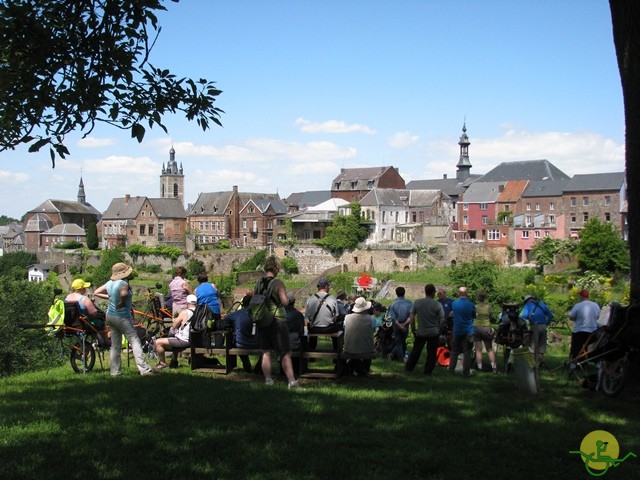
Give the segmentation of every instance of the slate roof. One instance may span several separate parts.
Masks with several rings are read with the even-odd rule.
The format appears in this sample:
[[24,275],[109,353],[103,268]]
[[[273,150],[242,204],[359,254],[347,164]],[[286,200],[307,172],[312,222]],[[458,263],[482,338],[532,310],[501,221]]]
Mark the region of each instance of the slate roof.
[[560,170],[547,160],[543,159],[541,160],[534,160],[510,162],[503,162],[478,179],[477,182],[490,182],[512,180],[553,180],[570,179],[570,177]]
[[397,189],[386,189],[374,188],[364,196],[360,202],[361,206],[377,206],[381,205],[390,206],[403,206],[416,207],[431,206],[443,195],[448,198],[439,190],[419,190]]
[[49,235],[72,236],[86,236],[86,231],[82,228],[76,224],[70,223],[66,223],[57,225],[44,232],[43,231],[43,235]]
[[25,232],[41,232],[47,230],[53,226],[53,222],[47,214],[43,213],[37,213],[30,218],[25,227]]
[[301,209],[315,206],[331,198],[331,191],[327,190],[325,191],[313,191],[292,193],[286,200],[286,204]]
[[196,201],[188,212],[188,215],[212,215],[216,214],[223,215],[226,211],[232,197],[233,192],[229,191],[223,192],[216,192],[200,193]]
[[113,198],[109,206],[103,215],[102,220],[123,220],[136,218],[147,198],[148,197],[141,197],[138,196],[134,197],[130,197],[127,203],[126,197],[118,198]]
[[505,182],[476,182],[471,184],[464,194],[462,200],[465,203],[493,203],[497,201],[500,195],[500,188]]
[[456,178],[417,180],[411,181],[405,186],[410,190],[439,190],[441,191],[450,197],[456,197],[462,195],[467,187],[472,183],[478,179],[481,175],[471,175],[463,181]]
[[339,182],[366,181],[374,181],[378,179],[386,172],[395,167],[389,166],[384,166],[382,167],[352,168],[343,168],[338,176],[333,180],[332,185]]
[[264,214],[268,209],[270,205],[273,208],[276,214],[288,213],[288,209],[277,194],[249,193],[239,193],[241,207],[241,211],[250,202],[254,203],[259,210]]
[[625,172],[615,172],[611,173],[585,174],[575,175],[567,184],[564,188],[564,192],[608,191],[618,191],[625,185]]
[[530,181],[522,196],[524,198],[547,197],[558,197],[562,196],[564,188],[570,180],[566,179],[560,180],[540,180]]
[[37,207],[27,213],[57,213],[66,214],[85,214],[96,215],[99,219],[101,215],[100,212],[88,203],[81,203],[76,201],[54,200],[48,199]]
[[152,207],[157,218],[166,219],[166,218],[177,219],[186,219],[186,212],[180,199],[174,198],[149,198],[148,200]]

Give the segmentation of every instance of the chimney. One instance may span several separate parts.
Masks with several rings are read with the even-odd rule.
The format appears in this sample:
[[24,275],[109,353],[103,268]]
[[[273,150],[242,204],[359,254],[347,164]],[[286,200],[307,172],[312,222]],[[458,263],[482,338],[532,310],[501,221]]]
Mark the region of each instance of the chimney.
[[238,192],[238,188],[237,186],[233,186],[232,189],[234,193],[237,193]]
[[131,197],[130,194],[126,194],[125,197],[125,204],[126,206],[129,202]]
[[447,173],[443,174],[443,179],[446,180],[447,178],[447,174],[445,174]]

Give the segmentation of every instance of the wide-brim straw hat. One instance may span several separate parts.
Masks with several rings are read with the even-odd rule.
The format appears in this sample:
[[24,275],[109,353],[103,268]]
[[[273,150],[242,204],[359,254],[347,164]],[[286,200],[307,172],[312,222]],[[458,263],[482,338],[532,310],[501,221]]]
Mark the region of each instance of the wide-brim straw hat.
[[129,276],[133,271],[132,267],[120,262],[113,265],[112,269],[112,273],[111,280],[118,280],[123,279]]

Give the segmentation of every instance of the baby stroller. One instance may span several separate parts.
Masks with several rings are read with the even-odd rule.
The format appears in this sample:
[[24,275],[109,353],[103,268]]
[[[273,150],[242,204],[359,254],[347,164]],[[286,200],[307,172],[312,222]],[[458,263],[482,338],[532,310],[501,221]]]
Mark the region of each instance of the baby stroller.
[[378,329],[374,336],[374,343],[376,355],[379,358],[390,359],[392,351],[394,347],[394,339],[392,321],[386,319]]
[[523,345],[528,345],[529,341],[529,332],[525,321],[519,317],[518,309],[519,303],[505,303],[500,318],[498,329],[496,336],[496,343],[503,346],[504,350],[504,360],[505,372],[508,372],[510,366],[509,362],[511,350],[519,347]]

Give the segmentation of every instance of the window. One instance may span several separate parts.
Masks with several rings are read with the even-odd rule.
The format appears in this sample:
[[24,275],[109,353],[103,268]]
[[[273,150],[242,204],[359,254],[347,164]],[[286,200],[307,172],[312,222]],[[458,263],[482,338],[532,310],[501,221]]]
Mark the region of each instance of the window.
[[140,235],[145,235],[146,227],[146,225],[140,225],[139,227],[139,231]]
[[608,212],[606,212],[605,215],[605,220],[606,222],[610,222],[611,220],[611,214]]
[[469,209],[469,205],[467,203],[463,203],[463,210],[467,210]]
[[340,188],[340,182],[337,182],[334,184],[335,190],[339,190]]
[[252,227],[254,232],[257,232],[258,228],[257,227],[257,220],[253,220],[253,225]]
[[524,239],[528,239],[529,237],[529,231],[523,230],[522,233],[522,238]]
[[141,217],[144,217],[145,215],[145,211],[142,211],[141,213]]
[[369,180],[367,184],[367,186],[370,190],[371,189],[374,187],[374,183],[373,180]]
[[549,215],[548,217],[548,221],[551,226],[554,226],[556,222],[555,215]]
[[250,206],[248,210],[249,212],[250,213],[254,213],[254,207],[252,206],[251,207]]
[[584,223],[588,222],[589,218],[589,216],[588,212],[584,212],[583,215],[583,221]]
[[486,216],[482,216],[482,225],[487,225],[488,223],[488,216],[484,215]]
[[504,205],[504,210],[505,212],[509,212],[510,210],[510,205]]
[[162,224],[158,224],[158,235],[163,235],[164,233],[164,227],[163,229],[164,225]]
[[529,211],[531,210],[531,205],[530,203],[526,203],[526,210]]
[[417,215],[416,212],[412,212],[412,222],[415,223],[416,223],[417,219]]
[[549,205],[549,210],[552,211],[554,210],[554,202],[550,202]]
[[487,210],[487,203],[480,203],[480,210]]
[[577,203],[576,202],[576,197],[571,197],[570,201],[570,205],[573,207],[575,207]]
[[466,216],[463,216],[463,225],[468,225],[468,216],[464,215]]
[[153,211],[150,211],[149,214],[150,217],[153,217]]
[[571,223],[576,223],[577,219],[577,215],[574,213],[572,213],[571,216]]
[[173,188],[173,197],[177,198],[179,195],[179,187],[177,183],[174,183]]
[[541,238],[541,232],[538,230],[537,229],[534,233],[535,238]]
[[382,222],[384,223],[386,220],[386,211],[382,211]]
[[499,230],[493,229],[489,229],[488,232],[488,240],[491,241],[499,240],[500,238],[500,234]]
[[549,231],[545,231],[545,237],[550,237],[550,233]]
[[588,206],[589,204],[589,197],[583,197],[583,206]]
[[247,228],[247,221],[248,220],[244,219],[242,221],[242,228],[245,229]]
[[540,211],[541,210],[541,206],[540,203],[536,203],[535,205],[535,209],[536,211]]
[[152,236],[154,235],[154,227],[153,225],[149,225],[148,232],[149,235]]
[[607,195],[607,196],[604,197],[604,202],[605,206],[610,206],[611,204],[611,197]]
[[357,188],[357,181],[352,181],[351,184],[351,189],[354,190]]
[[395,213],[395,223],[398,223],[398,219],[399,213],[397,210]]
[[409,221],[409,212],[405,212],[405,223],[408,223]]

